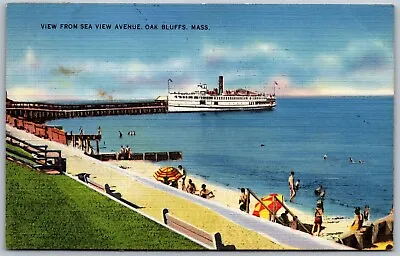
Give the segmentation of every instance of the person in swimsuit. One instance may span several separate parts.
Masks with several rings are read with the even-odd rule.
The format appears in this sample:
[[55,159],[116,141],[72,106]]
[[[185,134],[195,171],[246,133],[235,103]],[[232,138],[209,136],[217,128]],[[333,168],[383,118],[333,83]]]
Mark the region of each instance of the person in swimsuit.
[[248,198],[245,192],[245,188],[241,188],[241,194],[239,200],[239,206],[240,204],[239,209],[242,211],[246,211],[247,209],[247,202]]
[[295,184],[295,190],[298,191],[300,186],[300,179],[298,179]]
[[[314,224],[312,230],[313,235],[320,236],[321,228],[323,221],[322,219],[323,215],[323,209],[321,205],[321,204],[318,203],[316,208],[315,210],[314,217],[315,215]],[[315,233],[314,231],[316,227],[317,231]]]
[[288,183],[290,192],[290,200],[289,200],[291,203],[296,194],[296,191],[294,185],[295,185],[294,182],[294,173],[292,170],[291,173],[288,179]]
[[350,227],[351,230],[355,231],[360,230],[363,224],[363,215],[361,213],[360,207],[356,207],[355,211],[353,212],[355,213],[353,222],[351,226]]
[[206,185],[204,184],[203,183],[201,187],[203,188],[200,191],[200,196],[207,199],[214,197],[214,196],[213,192],[208,190],[207,188],[206,190]]
[[187,184],[186,190],[188,193],[195,194],[196,190],[196,186],[195,185],[190,178],[188,181],[188,186]]
[[365,205],[365,208],[363,214],[364,220],[367,222],[369,222],[370,218],[370,210],[368,205]]

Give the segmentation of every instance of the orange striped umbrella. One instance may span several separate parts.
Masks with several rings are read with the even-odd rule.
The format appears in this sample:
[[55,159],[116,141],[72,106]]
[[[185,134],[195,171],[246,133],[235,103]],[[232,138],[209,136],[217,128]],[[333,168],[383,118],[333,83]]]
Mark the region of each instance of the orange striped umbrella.
[[183,176],[176,167],[161,167],[160,169],[153,174],[153,176],[156,180],[160,181],[164,181],[164,177],[168,177],[168,180],[169,182],[178,180],[179,179]]
[[[276,200],[273,200],[274,197],[278,198],[282,203],[283,201],[283,195],[279,194],[271,194],[269,195],[264,197],[260,199],[267,208],[272,212],[275,210],[275,214],[282,206],[283,205]],[[255,205],[252,215],[263,218],[270,219],[270,212],[259,202],[258,201]]]

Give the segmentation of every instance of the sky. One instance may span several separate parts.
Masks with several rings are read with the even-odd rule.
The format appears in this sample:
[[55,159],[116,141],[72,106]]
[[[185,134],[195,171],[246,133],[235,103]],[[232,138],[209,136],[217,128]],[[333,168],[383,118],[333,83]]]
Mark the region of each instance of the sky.
[[[169,78],[171,90],[195,90],[198,83],[206,83],[210,89],[218,86],[218,76],[223,75],[226,89],[244,88],[273,93],[275,81],[279,84],[275,87],[277,96],[317,96],[394,95],[394,59],[393,55],[394,41],[394,10],[392,5],[238,5],[130,4],[8,4],[6,12],[6,87],[9,98],[16,100],[93,100],[112,99],[116,100],[151,99],[167,94]],[[115,25],[140,24],[140,29],[119,29]],[[111,29],[97,29],[95,24],[111,24]],[[77,28],[67,29],[63,24],[76,24]],[[48,24],[54,24],[57,29],[47,29]],[[85,23],[88,29],[82,29]],[[165,24],[169,29],[162,29]]]

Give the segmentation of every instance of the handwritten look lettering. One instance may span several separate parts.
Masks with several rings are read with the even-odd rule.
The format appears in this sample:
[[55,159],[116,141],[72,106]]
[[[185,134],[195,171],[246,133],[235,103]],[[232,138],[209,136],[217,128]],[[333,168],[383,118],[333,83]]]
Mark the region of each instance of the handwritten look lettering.
[[62,23],[60,24],[49,23],[45,24],[40,24],[42,30],[79,30],[77,29],[84,30],[112,30],[110,29],[119,30],[169,30],[173,31],[178,30],[194,30],[205,31],[210,29],[209,25],[201,24],[193,24],[189,25],[179,24],[144,24],[146,25],[138,24],[118,24],[100,23],[96,24],[84,23]]

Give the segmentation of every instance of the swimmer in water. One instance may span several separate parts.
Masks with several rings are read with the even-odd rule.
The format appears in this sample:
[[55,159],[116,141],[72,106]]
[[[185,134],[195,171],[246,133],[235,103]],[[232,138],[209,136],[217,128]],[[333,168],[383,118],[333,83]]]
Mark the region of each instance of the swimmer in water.
[[327,155],[325,153],[323,156],[324,161],[325,160],[327,159]]
[[349,162],[354,163],[354,159],[353,161],[352,157],[349,157]]

